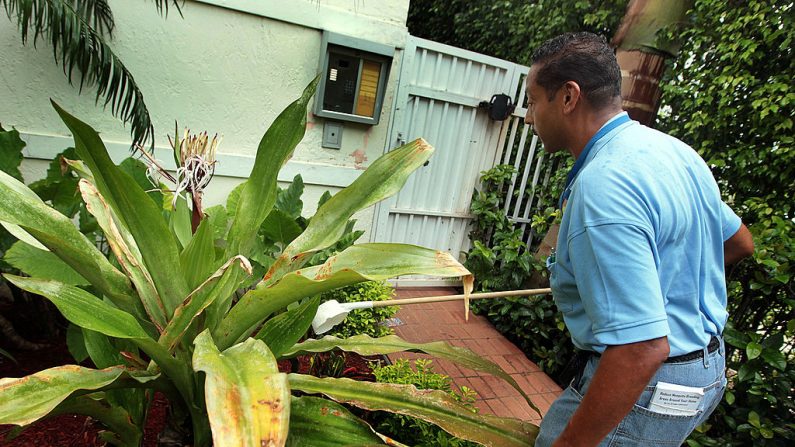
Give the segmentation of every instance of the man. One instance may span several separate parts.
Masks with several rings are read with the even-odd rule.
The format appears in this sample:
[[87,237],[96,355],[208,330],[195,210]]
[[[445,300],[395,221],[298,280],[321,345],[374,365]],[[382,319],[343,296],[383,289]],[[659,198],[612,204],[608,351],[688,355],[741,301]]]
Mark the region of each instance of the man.
[[631,121],[621,107],[620,89],[621,75],[613,52],[604,39],[589,33],[566,34],[547,41],[535,52],[527,79],[528,108],[525,122],[532,125],[548,152],[569,151],[576,160],[560,202],[564,209],[556,250],[548,261],[553,295],[577,346],[585,355],[582,370],[544,416],[536,446],[681,445],[692,430],[706,419],[720,401],[726,383],[724,349],[720,335],[727,320],[724,266],[753,253],[752,237],[735,213],[721,200],[718,186],[704,161],[684,142]]

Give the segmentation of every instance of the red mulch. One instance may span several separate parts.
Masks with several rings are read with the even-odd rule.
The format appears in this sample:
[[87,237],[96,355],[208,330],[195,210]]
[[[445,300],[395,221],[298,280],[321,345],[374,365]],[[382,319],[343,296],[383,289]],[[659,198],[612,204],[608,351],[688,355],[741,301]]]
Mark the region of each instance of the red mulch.
[[[0,445],[8,447],[96,447],[105,445],[97,436],[102,429],[101,425],[92,419],[84,416],[63,415],[35,422],[12,441],[3,442],[4,437],[15,427],[10,425],[0,425]],[[36,351],[11,351],[18,364],[0,355],[0,377],[22,377],[51,367],[75,363],[63,341],[59,341],[50,348]],[[156,393],[148,416],[144,434],[143,447],[156,447],[158,435],[164,427],[168,409],[168,401],[160,393]],[[354,353],[346,353],[342,376],[360,380],[374,381],[368,362],[379,360],[379,357],[362,357]],[[309,356],[298,357],[298,372],[308,374],[310,365]],[[279,361],[279,369],[283,372],[290,372],[292,365],[288,360]]]

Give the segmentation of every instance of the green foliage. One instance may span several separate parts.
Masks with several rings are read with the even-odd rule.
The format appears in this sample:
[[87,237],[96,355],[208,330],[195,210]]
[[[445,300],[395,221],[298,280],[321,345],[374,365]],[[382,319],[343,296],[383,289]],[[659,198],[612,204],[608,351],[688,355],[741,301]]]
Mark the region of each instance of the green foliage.
[[627,0],[598,0],[594,1],[574,0],[561,1],[557,0],[427,0],[411,2],[408,17],[409,32],[413,35],[520,63],[529,63],[532,51],[548,38],[569,31],[589,31],[610,38],[617,28],[627,6]]
[[326,353],[319,353],[313,354],[310,358],[309,373],[314,376],[319,377],[331,377],[338,378],[343,376],[345,364],[346,356],[344,352],[331,351]]
[[57,156],[49,163],[45,178],[31,183],[30,188],[43,200],[48,202],[56,209],[68,217],[74,217],[78,212],[83,203],[81,199],[77,186],[79,178],[63,160],[63,158],[74,160],[79,159],[73,148],[69,148]]
[[17,241],[6,252],[3,258],[5,262],[12,266],[17,270],[26,272],[29,276],[50,278],[71,285],[81,285],[85,286],[89,284],[87,280],[67,265],[56,262],[58,259],[56,255],[51,252],[34,247],[22,241]]
[[728,345],[728,369],[738,372],[731,380],[731,389],[709,422],[688,441],[691,446],[736,445],[784,446],[795,442],[795,426],[792,422],[792,387],[795,382],[795,361],[792,330],[795,325],[795,290],[793,283],[795,260],[795,230],[793,192],[795,188],[795,151],[793,147],[793,120],[795,116],[795,94],[792,82],[795,72],[793,45],[795,38],[795,13],[792,2],[785,0],[734,2],[698,0],[690,14],[691,27],[684,31],[682,50],[662,85],[663,95],[658,127],[691,144],[712,168],[726,200],[741,216],[753,235],[756,248],[753,258],[727,269],[730,322],[725,334]]
[[[260,226],[252,251],[251,260],[256,272],[261,276],[267,271],[290,243],[305,230],[311,218],[302,217],[304,184],[301,175],[297,174],[287,188],[278,188],[274,207]],[[211,220],[215,233],[216,244],[221,248],[224,244],[223,239],[236,213],[240,195],[245,185],[243,182],[230,193],[226,207],[219,205],[206,210]],[[306,264],[310,266],[324,263],[327,259],[351,246],[363,235],[364,231],[355,229],[356,219],[349,219],[339,240],[330,246],[314,253]],[[318,210],[332,195],[326,190],[318,201]]]
[[19,167],[23,158],[22,151],[26,144],[19,136],[19,132],[15,129],[7,131],[0,125],[0,170],[21,181],[22,177]]
[[[97,240],[100,245],[104,244],[104,237],[93,215],[88,212],[78,190],[79,177],[76,171],[68,164],[66,160],[80,160],[74,148],[69,147],[59,154],[49,163],[45,177],[30,184],[30,188],[43,200],[66,216],[72,218],[76,217],[80,231],[91,239]],[[128,157],[122,163],[126,172],[137,178],[145,177],[146,168],[138,161]],[[148,194],[154,198],[155,195],[160,196],[160,203],[162,203],[162,194],[156,192]],[[102,252],[109,255],[109,251],[105,247]],[[144,184],[149,185],[147,180]]]
[[[0,125],[0,171],[4,172],[22,182],[23,178],[19,169],[23,158],[22,151],[26,143],[19,137],[19,133],[14,129],[7,131]],[[7,264],[2,259],[5,253],[16,240],[4,227],[0,226],[0,269],[8,269]]]
[[[372,337],[379,337],[390,335],[394,332],[391,328],[380,324],[384,321],[394,316],[398,309],[397,305],[367,309],[359,309],[351,311],[343,322],[336,326],[329,334],[341,338],[346,338],[357,335],[366,334]],[[327,292],[321,295],[321,301],[335,300],[341,303],[347,302],[380,301],[388,300],[394,298],[394,290],[387,282],[369,281]]]
[[504,200],[511,177],[516,172],[512,165],[499,165],[481,174],[482,189],[473,193],[471,211],[475,217],[470,237],[473,241],[473,247],[467,257],[466,266],[475,276],[479,290],[488,291],[518,289],[523,282],[533,271],[540,270],[541,266],[535,262],[531,253],[522,239],[522,231],[514,226],[503,211]]
[[[459,393],[452,389],[451,380],[448,376],[434,372],[432,360],[418,359],[411,364],[407,359],[398,359],[395,363],[388,365],[373,364],[373,372],[377,382],[410,385],[422,390],[439,390],[449,393],[453,398],[462,403],[473,412],[477,412],[477,408],[473,405],[478,395],[472,390],[462,386]],[[429,447],[475,447],[479,444],[457,438],[436,426],[416,418],[402,415],[380,412],[372,414],[373,424],[377,430],[385,433],[403,443],[414,446]]]
[[[24,425],[58,413],[88,414],[107,427],[116,445],[140,445],[152,388],[168,395],[175,427],[191,434],[193,446],[231,445],[240,441],[284,445],[292,415],[305,424],[322,421],[318,406],[290,408],[290,391],[319,394],[367,409],[383,409],[418,417],[463,437],[490,445],[527,446],[538,428],[529,423],[474,415],[443,392],[418,395],[413,387],[279,373],[276,360],[288,357],[292,345],[307,331],[320,299],[310,298],[341,287],[410,274],[459,277],[470,273],[450,256],[412,245],[366,244],[348,247],[319,265],[306,264],[320,251],[339,246],[341,238],[352,233],[351,215],[399,191],[411,173],[427,160],[434,149],[420,139],[388,152],[333,198],[325,195],[317,214],[304,222],[300,217],[301,179],[282,192],[277,187],[278,169],[291,154],[305,130],[306,108],[316,84],[313,80],[298,99],[279,115],[261,141],[253,171],[236,200],[227,203],[233,217],[220,206],[209,211],[191,231],[189,201],[180,198],[172,210],[168,194],[146,193],[152,187],[141,174],[139,161],[113,163],[96,131],[58,106],[54,106],[73,135],[80,162],[66,162],[81,176],[76,188],[110,251],[100,251],[95,235],[80,233],[73,220],[53,207],[76,212],[59,190],[73,193],[74,178],[62,179],[54,164],[40,190],[49,194],[49,204],[17,179],[0,171],[0,220],[18,227],[17,233],[50,249],[29,262],[33,252],[21,245],[12,251],[25,275],[3,275],[16,286],[51,301],[72,325],[68,346],[77,359],[87,355],[98,369],[58,366],[24,378],[4,380],[0,389],[0,424]],[[339,347],[350,350],[430,352],[462,362],[471,369],[491,372],[519,388],[503,370],[469,351],[440,342],[414,345],[392,336],[380,339],[318,340],[313,352],[327,352]],[[242,253],[258,255],[257,246],[272,245],[279,258],[260,275]],[[297,226],[303,231],[290,242],[290,233],[263,227],[274,212],[279,214],[276,228]],[[377,282],[356,292],[365,297],[384,286]],[[292,445],[317,445],[316,434],[304,433],[291,436],[315,436]],[[335,421],[343,426],[362,427],[359,421]],[[67,265],[75,274],[64,275]],[[229,418],[239,422],[229,427]]]
[[313,255],[307,263],[307,265],[316,265],[321,264],[327,260],[330,257],[342,251],[351,246],[364,234],[364,230],[354,230],[356,219],[350,219],[347,223],[339,240],[335,243],[328,247],[318,251]]

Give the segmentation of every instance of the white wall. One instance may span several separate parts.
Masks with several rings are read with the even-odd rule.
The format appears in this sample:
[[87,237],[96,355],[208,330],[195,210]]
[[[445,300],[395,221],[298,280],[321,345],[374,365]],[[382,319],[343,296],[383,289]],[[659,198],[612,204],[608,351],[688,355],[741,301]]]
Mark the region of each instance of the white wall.
[[[210,204],[223,202],[227,191],[249,174],[259,139],[277,114],[298,96],[308,82],[317,74],[322,28],[402,48],[407,33],[405,23],[409,0],[290,0],[205,0],[185,2],[182,18],[173,8],[167,18],[159,16],[151,0],[110,0],[117,27],[110,45],[131,72],[142,91],[154,124],[158,149],[167,148],[166,136],[174,132],[174,120],[196,132],[204,130],[224,135],[219,151],[218,175],[209,188],[207,200]],[[2,16],[0,23],[0,122],[6,128],[14,126],[28,143],[25,155],[30,159],[46,159],[72,144],[70,134],[48,102],[50,98],[99,131],[115,158],[126,156],[130,133],[115,117],[94,102],[94,89],[88,88],[81,94],[69,84],[60,67],[54,63],[51,46],[43,40],[35,50],[31,42],[23,46],[15,23]],[[379,125],[373,126],[345,123],[341,150],[321,148],[323,120],[309,115],[307,134],[280,176],[280,181],[289,181],[300,172],[308,186],[304,198],[306,214],[313,214],[317,199],[327,188],[333,192],[350,183],[371,162],[381,155],[386,145],[401,53],[396,52]],[[24,171],[28,182],[44,172],[44,162],[26,161]],[[357,215],[360,227],[368,230],[372,223],[372,209]],[[170,155],[158,151],[158,157],[169,161]]]

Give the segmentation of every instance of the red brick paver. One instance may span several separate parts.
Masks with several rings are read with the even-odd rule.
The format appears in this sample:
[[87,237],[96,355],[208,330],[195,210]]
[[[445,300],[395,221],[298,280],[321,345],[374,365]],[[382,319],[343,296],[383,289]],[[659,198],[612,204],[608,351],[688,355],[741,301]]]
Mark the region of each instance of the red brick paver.
[[[465,347],[500,366],[512,377],[544,415],[550,405],[562,390],[515,346],[503,337],[486,318],[470,313],[468,322],[464,322],[464,308],[462,300],[453,302],[415,304],[403,306],[396,316],[404,323],[394,328],[397,335],[408,341],[420,343],[435,341],[446,341],[455,346]],[[540,424],[541,417],[529,406],[520,393],[506,382],[493,376],[466,368],[449,361],[433,358],[425,354],[397,353],[389,356],[392,361],[401,358],[413,359],[420,358],[432,358],[435,371],[450,376],[457,387],[465,386],[476,391],[479,395],[475,405],[482,413],[525,420]],[[450,288],[434,288],[410,289],[397,289],[397,299],[418,297],[457,294],[457,290]]]

